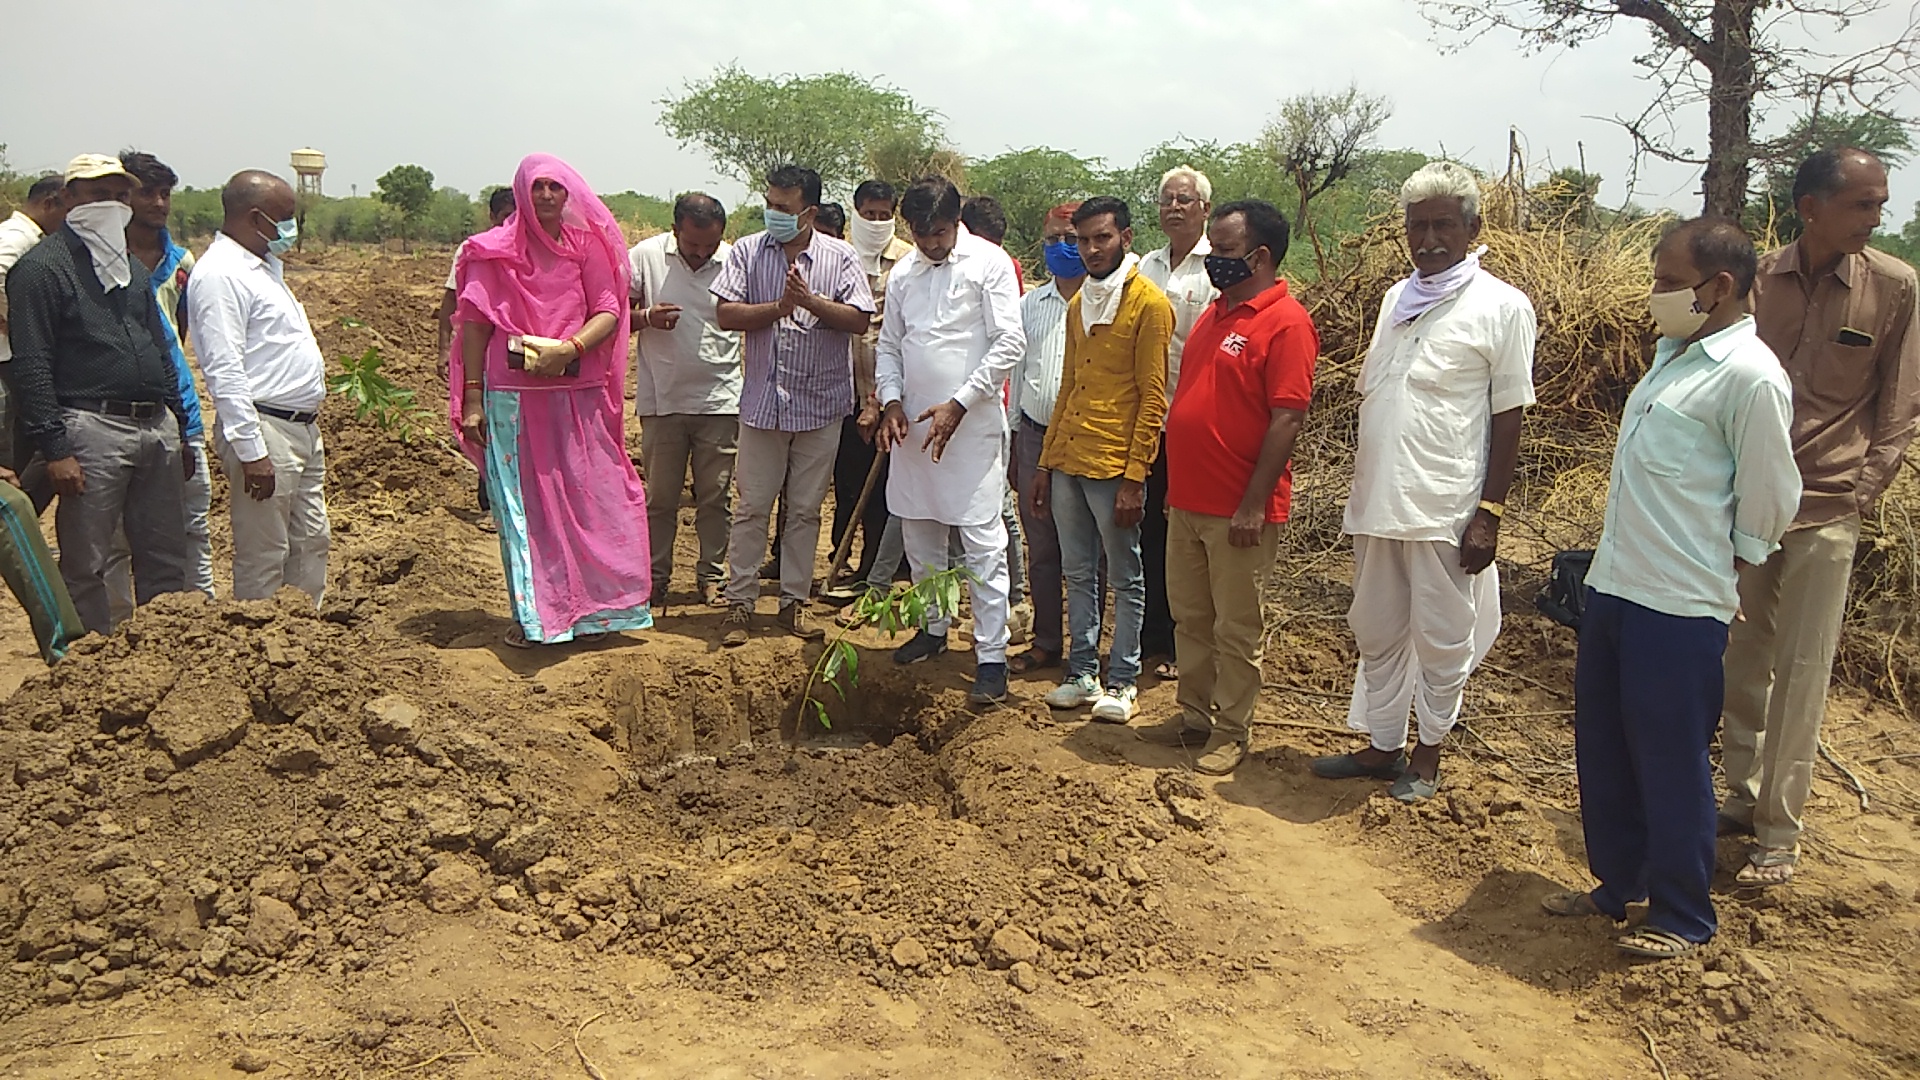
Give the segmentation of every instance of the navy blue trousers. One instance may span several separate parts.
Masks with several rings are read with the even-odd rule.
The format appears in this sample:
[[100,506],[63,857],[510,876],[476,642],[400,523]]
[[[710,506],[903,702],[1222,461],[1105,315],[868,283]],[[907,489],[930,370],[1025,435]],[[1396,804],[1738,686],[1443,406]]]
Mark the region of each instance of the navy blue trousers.
[[1697,943],[1709,940],[1718,926],[1709,891],[1715,858],[1715,804],[1709,747],[1721,715],[1728,626],[1711,617],[1678,618],[1590,589],[1581,627],[1575,678],[1576,757],[1584,832],[1591,872],[1600,883],[1592,898],[1602,911],[1621,919],[1629,902],[1650,901],[1649,925]]

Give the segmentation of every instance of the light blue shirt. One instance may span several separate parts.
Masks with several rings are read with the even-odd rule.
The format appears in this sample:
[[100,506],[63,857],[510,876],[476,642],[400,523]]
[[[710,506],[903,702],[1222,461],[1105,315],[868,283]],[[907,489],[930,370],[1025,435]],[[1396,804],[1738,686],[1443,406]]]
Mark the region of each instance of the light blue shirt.
[[1653,364],[1628,398],[1616,445],[1603,533],[1586,580],[1595,590],[1676,617],[1708,617],[1730,624],[1738,608],[1736,560],[1762,564],[1775,550],[1798,509],[1801,487],[1790,436],[1791,384],[1774,353],[1757,336],[1755,320],[1749,318],[1682,349],[1679,339],[1661,338]]
[[1026,344],[1023,356],[1017,363],[1010,381],[1010,416],[1016,421],[1023,414],[1043,428],[1048,424],[1062,385],[1068,300],[1060,295],[1055,281],[1049,282],[1022,297],[1020,308]]

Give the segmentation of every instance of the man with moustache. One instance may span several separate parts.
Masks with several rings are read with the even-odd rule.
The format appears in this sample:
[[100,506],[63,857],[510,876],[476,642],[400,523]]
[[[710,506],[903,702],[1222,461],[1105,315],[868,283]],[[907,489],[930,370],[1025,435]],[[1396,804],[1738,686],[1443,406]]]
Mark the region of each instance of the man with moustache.
[[[1459,718],[1467,678],[1491,647],[1501,625],[1498,580],[1493,564],[1506,497],[1516,468],[1523,409],[1534,402],[1532,363],[1537,327],[1528,297],[1478,266],[1483,247],[1470,250],[1481,229],[1478,178],[1458,164],[1437,161],[1413,173],[1400,192],[1406,238],[1417,272],[1388,290],[1357,385],[1362,397],[1353,481],[1343,527],[1354,539],[1354,593],[1348,619],[1360,656],[1347,726],[1371,736],[1367,749],[1314,760],[1312,772],[1328,779],[1389,779],[1393,797],[1407,803],[1431,798],[1438,789],[1441,745]],[[1417,718],[1419,738],[1412,755],[1406,753],[1409,707]]]

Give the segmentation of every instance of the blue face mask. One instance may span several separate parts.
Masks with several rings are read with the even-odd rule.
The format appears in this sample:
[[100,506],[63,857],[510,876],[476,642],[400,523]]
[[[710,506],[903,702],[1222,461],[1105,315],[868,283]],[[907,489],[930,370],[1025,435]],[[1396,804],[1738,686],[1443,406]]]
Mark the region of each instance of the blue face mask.
[[1045,264],[1049,273],[1054,277],[1072,279],[1086,276],[1087,271],[1077,247],[1058,240],[1045,242],[1043,250]]
[[789,243],[797,239],[801,231],[798,215],[769,208],[764,211],[763,216],[767,229],[774,239],[782,244]]
[[[294,217],[286,220],[273,223],[275,227],[275,235],[269,237],[264,233],[259,234],[266,238],[269,252],[277,257],[283,255],[294,247],[299,237],[298,221]],[[267,217],[262,212],[261,217]]]

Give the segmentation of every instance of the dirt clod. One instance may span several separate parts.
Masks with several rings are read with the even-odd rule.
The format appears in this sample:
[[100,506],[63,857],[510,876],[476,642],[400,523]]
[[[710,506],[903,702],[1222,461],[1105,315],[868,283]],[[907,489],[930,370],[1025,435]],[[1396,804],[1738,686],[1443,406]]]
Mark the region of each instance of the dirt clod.
[[422,898],[431,911],[443,914],[463,912],[476,906],[485,894],[487,881],[477,869],[463,862],[448,862],[426,875],[422,883]]

